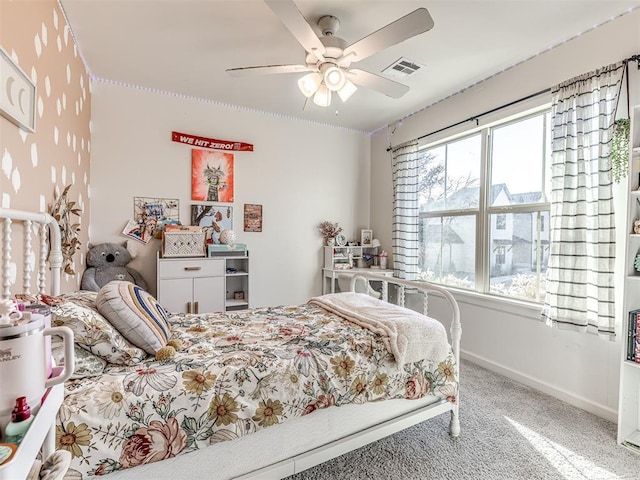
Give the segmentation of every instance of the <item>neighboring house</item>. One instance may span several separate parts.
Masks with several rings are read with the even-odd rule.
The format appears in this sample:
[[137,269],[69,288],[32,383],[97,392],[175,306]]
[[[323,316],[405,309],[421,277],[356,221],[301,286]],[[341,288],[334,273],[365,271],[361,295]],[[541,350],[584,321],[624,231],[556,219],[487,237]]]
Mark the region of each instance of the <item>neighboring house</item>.
[[[419,257],[419,269],[424,270],[441,271],[442,277],[451,274],[459,278],[474,279],[470,274],[475,271],[475,245],[476,225],[475,216],[460,216],[458,217],[445,217],[442,223],[439,218],[425,219],[420,230],[421,240],[426,247]],[[492,277],[504,276],[509,277],[517,273],[531,273],[536,271],[537,255],[536,225],[537,213],[499,213],[491,216],[490,236],[491,240],[490,255],[490,271]],[[464,187],[446,198],[446,204],[442,201],[432,204],[431,210],[449,210],[474,209],[478,207],[479,187]],[[542,192],[531,192],[515,194],[510,193],[505,183],[493,185],[491,192],[491,206],[498,206],[537,203],[541,199]],[[541,245],[543,249],[541,263],[545,266],[548,254],[548,234],[549,214],[545,211],[541,217]]]

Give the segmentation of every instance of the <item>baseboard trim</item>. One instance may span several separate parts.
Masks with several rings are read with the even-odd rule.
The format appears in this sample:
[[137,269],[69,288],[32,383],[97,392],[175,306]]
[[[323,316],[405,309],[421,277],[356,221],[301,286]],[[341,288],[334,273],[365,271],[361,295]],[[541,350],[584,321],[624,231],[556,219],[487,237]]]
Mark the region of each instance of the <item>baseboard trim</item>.
[[[617,411],[563,389],[557,387],[493,361],[467,351],[461,349],[461,357],[464,359],[526,385],[600,417],[613,422],[617,424]],[[464,371],[461,371],[462,383],[464,383]]]

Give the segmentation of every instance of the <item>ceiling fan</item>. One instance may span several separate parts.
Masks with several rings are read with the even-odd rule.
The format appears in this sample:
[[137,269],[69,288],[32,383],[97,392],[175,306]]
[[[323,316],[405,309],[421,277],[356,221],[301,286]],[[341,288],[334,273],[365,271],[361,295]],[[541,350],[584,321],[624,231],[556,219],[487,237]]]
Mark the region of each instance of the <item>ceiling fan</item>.
[[294,36],[306,52],[305,65],[271,65],[233,68],[225,70],[233,75],[273,74],[310,72],[298,79],[299,90],[308,98],[313,97],[314,104],[327,108],[331,103],[332,91],[345,103],[357,89],[356,85],[375,90],[393,98],[399,98],[409,90],[408,86],[364,70],[351,68],[351,64],[362,60],[378,52],[429,30],[435,25],[427,9],[419,8],[350,45],[335,35],[339,27],[339,19],[330,15],[322,16],[317,22],[324,36],[318,37],[292,0],[263,0]]

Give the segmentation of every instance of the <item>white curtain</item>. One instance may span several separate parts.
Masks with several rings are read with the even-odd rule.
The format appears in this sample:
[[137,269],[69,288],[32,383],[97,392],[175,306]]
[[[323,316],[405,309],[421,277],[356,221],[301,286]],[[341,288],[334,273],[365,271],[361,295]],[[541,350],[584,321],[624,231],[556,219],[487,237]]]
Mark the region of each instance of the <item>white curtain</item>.
[[546,294],[542,315],[548,324],[607,334],[615,334],[614,301],[614,271],[615,249],[614,212],[610,152],[616,106],[625,65],[621,62],[569,80],[552,89],[552,180],[550,251],[547,274]]
[[415,140],[393,148],[392,155],[393,203],[393,225],[392,244],[394,277],[411,280],[416,280],[418,261],[418,242],[419,220],[418,189],[418,144]]

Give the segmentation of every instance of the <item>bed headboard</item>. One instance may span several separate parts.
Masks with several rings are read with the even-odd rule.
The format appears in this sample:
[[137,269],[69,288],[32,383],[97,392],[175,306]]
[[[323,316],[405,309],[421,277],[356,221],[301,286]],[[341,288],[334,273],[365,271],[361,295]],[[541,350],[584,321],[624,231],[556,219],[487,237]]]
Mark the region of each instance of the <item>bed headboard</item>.
[[[21,269],[22,288],[19,293],[32,293],[32,277],[37,265],[36,280],[37,284],[36,293],[48,293],[52,295],[60,295],[60,288],[61,268],[63,260],[61,248],[61,236],[58,224],[54,218],[47,213],[40,213],[0,208],[1,233],[1,277],[2,281],[0,297],[4,299],[11,297],[11,278],[17,278],[16,270]],[[12,253],[20,244],[20,239],[22,248],[18,251],[23,261],[12,262]],[[46,292],[47,282],[47,259],[51,270],[49,293]],[[13,233],[17,235],[14,243]]]

